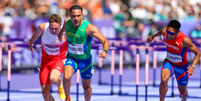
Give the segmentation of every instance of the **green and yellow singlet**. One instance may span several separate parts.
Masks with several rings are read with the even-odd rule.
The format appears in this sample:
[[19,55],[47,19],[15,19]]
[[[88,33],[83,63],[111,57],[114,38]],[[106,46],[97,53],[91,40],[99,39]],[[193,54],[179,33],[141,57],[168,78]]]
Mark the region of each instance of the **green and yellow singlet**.
[[65,25],[66,34],[68,38],[68,53],[67,57],[69,56],[79,60],[88,59],[91,55],[91,49],[92,41],[93,37],[89,37],[86,33],[86,29],[88,24],[89,24],[91,23],[83,19],[83,23],[77,28],[73,27],[73,25],[71,20],[70,18],[67,22],[66,27]]

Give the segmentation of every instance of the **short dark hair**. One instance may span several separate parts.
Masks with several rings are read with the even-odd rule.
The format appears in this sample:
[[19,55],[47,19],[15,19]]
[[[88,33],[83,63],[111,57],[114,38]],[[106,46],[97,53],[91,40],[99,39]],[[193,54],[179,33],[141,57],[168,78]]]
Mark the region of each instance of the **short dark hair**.
[[177,32],[178,32],[181,26],[180,22],[176,20],[172,20],[168,23],[167,27],[171,27]]
[[70,8],[70,13],[73,9],[77,9],[82,11],[81,12],[83,11],[82,7],[78,5],[74,5]]
[[52,14],[49,19],[49,23],[55,22],[59,24],[61,24],[61,17],[60,16],[56,14]]

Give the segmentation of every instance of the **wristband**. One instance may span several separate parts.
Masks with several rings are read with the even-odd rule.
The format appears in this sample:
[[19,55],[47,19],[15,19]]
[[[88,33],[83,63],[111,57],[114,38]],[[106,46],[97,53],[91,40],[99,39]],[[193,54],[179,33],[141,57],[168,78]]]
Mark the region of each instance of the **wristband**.
[[105,51],[107,53],[109,51],[106,50],[102,50]]
[[28,41],[28,46],[31,47],[33,46],[33,44],[31,45],[30,46]]
[[194,67],[195,70],[195,65],[193,65],[191,66]]

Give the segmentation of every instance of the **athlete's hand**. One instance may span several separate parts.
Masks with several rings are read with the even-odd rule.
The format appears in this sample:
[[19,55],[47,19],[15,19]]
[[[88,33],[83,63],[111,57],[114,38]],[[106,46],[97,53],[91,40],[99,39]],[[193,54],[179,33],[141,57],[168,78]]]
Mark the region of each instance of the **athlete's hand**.
[[187,75],[191,75],[190,76],[192,75],[194,71],[194,67],[192,66],[187,67],[188,71],[187,69]]
[[102,58],[106,58],[107,57],[107,53],[104,51],[101,52],[99,57]]
[[34,53],[34,48],[29,46],[30,51]]
[[153,40],[152,36],[149,36],[147,39],[147,43],[151,42]]
[[32,44],[30,45],[29,41],[28,44],[30,51],[34,53],[34,49],[33,46],[35,45]]

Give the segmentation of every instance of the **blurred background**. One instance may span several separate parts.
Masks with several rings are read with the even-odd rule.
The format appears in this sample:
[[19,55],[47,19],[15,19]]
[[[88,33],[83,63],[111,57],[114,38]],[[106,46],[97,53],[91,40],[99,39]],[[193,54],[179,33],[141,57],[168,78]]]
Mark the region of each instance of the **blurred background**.
[[[140,39],[145,42],[147,37],[154,34],[159,30],[167,25],[168,21],[175,19],[181,22],[181,31],[189,37],[193,39],[198,39],[192,41],[199,43],[199,39],[201,36],[201,0],[0,0],[0,38],[9,38],[16,39],[29,40],[36,29],[37,29],[38,25],[44,22],[48,22],[48,19],[52,13],[58,14],[62,17],[63,21],[69,14],[69,10],[71,6],[75,4],[80,5],[83,9],[84,18],[89,21],[96,26],[105,37],[109,39],[123,39],[127,38]],[[33,54],[28,48],[17,48],[12,54],[12,71],[16,70],[18,72],[22,70],[26,71],[30,69],[35,69],[40,66],[41,54],[41,50],[37,49]],[[124,51],[124,68],[135,68],[135,57],[136,51]],[[94,68],[98,68],[98,64],[99,58],[98,59],[99,51],[97,50],[92,50],[92,54],[94,63]],[[157,52],[158,64],[160,65],[163,61],[166,56],[166,52]],[[104,64],[103,68],[110,68],[111,55],[109,50],[108,58],[103,60]],[[3,72],[7,67],[7,54],[4,50],[2,58],[3,68]],[[140,57],[142,68],[145,60],[145,52],[142,51]],[[194,54],[190,53],[189,52],[188,57],[189,61],[192,61]],[[158,37],[153,41],[161,42],[162,37]],[[115,60],[117,65],[118,61],[119,53],[117,52]],[[152,52],[150,52],[150,63],[152,63]]]

